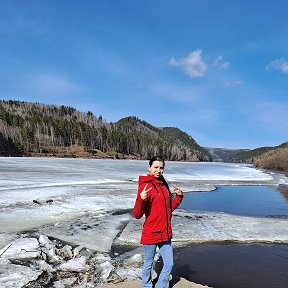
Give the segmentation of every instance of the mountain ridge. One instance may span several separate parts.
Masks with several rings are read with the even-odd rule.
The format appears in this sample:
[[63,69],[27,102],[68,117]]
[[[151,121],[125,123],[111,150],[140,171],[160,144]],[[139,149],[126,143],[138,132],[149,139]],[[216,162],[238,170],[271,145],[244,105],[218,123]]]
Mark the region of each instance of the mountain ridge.
[[[6,101],[0,100],[0,155],[5,156],[81,157],[96,158],[148,159],[154,155],[162,155],[166,160],[187,161],[211,161],[211,155],[190,136],[186,133],[177,128],[170,127],[158,128],[145,121],[133,116],[125,117],[114,123],[105,121],[102,116],[96,117],[91,111],[85,112],[81,112],[71,106],[45,104],[11,100]],[[176,130],[178,134],[170,133]]]

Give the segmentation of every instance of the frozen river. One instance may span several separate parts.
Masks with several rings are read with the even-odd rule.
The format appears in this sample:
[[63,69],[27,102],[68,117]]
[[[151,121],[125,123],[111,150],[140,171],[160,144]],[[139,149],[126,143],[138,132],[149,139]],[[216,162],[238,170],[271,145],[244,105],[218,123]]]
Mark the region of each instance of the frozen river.
[[[225,288],[232,283],[233,287],[238,288],[254,287],[269,288],[286,287],[286,269],[288,262],[288,193],[287,189],[288,179],[284,174],[260,170],[246,164],[166,162],[165,177],[171,186],[176,183],[187,193],[179,209],[174,212],[173,221],[173,239],[176,250],[175,257],[175,273],[193,281],[215,287]],[[41,158],[4,158],[0,159],[0,254],[5,251],[5,245],[16,239],[24,239],[34,233],[46,235],[52,239],[58,239],[76,246],[80,245],[96,251],[107,252],[139,246],[139,241],[143,220],[132,219],[130,212],[135,202],[138,176],[147,174],[148,161]],[[254,279],[257,274],[267,276]],[[3,267],[3,275],[9,273]],[[253,270],[253,280],[249,276]]]
[[[0,247],[6,244],[12,236],[21,231],[30,230],[45,225],[55,225],[83,217],[90,216],[96,217],[110,213],[132,209],[135,199],[137,188],[137,180],[139,175],[147,174],[148,161],[124,160],[71,159],[43,158],[8,158],[2,157],[0,163]],[[252,185],[275,186],[288,183],[287,179],[284,175],[265,172],[254,168],[250,165],[221,163],[206,163],[166,162],[165,177],[171,185],[177,182],[184,191],[209,191],[220,185]],[[224,221],[241,220],[240,216],[228,214]],[[224,232],[216,229],[214,233],[216,238]],[[115,220],[111,220],[111,227],[117,227]],[[274,219],[275,223],[271,222],[265,225],[272,225],[271,230],[278,219]],[[255,218],[250,218],[254,225]],[[234,233],[241,234],[240,230]],[[209,215],[210,211],[204,211]],[[265,239],[270,236],[264,235]]]

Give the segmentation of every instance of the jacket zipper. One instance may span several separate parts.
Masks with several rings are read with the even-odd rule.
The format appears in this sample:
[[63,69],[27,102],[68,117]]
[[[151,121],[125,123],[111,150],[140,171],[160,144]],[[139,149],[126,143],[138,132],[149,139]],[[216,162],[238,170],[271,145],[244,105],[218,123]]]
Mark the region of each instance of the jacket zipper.
[[169,234],[168,229],[169,231],[168,226],[168,214],[166,201],[164,193],[161,187],[161,185],[159,185],[161,191],[164,199],[165,210],[166,214],[166,222],[167,236],[169,240]]

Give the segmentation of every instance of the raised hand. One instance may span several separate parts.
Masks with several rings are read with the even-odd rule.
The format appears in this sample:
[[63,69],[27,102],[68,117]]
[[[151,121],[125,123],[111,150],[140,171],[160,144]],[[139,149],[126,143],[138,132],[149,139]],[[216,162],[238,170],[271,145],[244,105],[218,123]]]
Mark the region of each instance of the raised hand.
[[140,191],[140,196],[142,200],[146,200],[148,196],[148,192],[153,188],[151,186],[148,190],[147,188],[148,184],[146,184],[143,190],[142,191],[141,193]]
[[178,195],[183,195],[183,191],[179,188],[178,184],[176,183],[174,187],[174,192]]

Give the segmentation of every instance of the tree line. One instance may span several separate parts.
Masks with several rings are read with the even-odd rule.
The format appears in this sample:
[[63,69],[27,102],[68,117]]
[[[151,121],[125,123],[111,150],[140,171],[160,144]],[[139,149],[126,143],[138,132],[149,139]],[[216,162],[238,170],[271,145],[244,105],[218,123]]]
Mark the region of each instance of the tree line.
[[255,166],[261,168],[280,171],[288,172],[288,142],[285,142],[277,146],[269,146],[261,147],[254,149],[237,153],[230,157],[229,162],[238,162],[251,163]]
[[276,150],[280,148],[288,148],[288,142],[285,142],[277,146],[270,146],[260,147],[255,149],[244,151],[237,153],[230,158],[230,162],[236,162],[253,163],[256,158],[270,151]]
[[157,128],[150,124],[134,116],[124,118],[114,123],[108,123],[101,115],[97,117],[91,111],[85,112],[81,112],[70,106],[60,106],[11,100],[7,101],[2,100],[0,103],[0,155],[21,156],[30,156],[34,153],[53,153],[57,156],[60,147],[82,147],[93,156],[98,151],[105,153],[112,152],[121,155],[133,155],[139,159],[148,159],[154,155],[161,155],[168,160],[201,161],[211,161],[211,155],[205,149],[198,145],[194,139],[186,133],[177,128],[166,127],[164,128]]
[[285,145],[280,148],[274,149],[271,150],[257,157],[253,160],[253,164],[257,167],[262,168],[273,170],[282,171],[288,173],[288,143],[285,144],[287,144],[285,149]]

